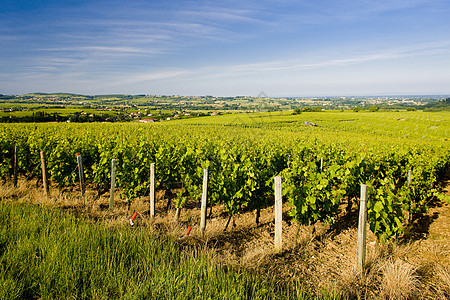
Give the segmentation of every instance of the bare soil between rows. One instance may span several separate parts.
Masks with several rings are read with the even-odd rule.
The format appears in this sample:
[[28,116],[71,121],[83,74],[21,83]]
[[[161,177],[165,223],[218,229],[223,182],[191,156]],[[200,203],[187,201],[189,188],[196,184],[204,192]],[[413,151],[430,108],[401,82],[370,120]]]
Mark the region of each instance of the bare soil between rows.
[[[134,212],[138,213],[134,226],[147,226],[150,234],[162,234],[175,238],[188,251],[204,250],[213,252],[215,258],[223,267],[250,271],[287,283],[298,284],[316,293],[329,292],[338,294],[351,299],[450,299],[450,205],[437,201],[430,203],[430,210],[405,229],[405,235],[398,242],[378,243],[375,236],[369,231],[367,238],[367,256],[364,274],[355,274],[355,267],[357,256],[357,214],[356,207],[348,214],[341,214],[333,225],[319,223],[311,226],[303,226],[291,221],[288,212],[290,208],[286,202],[283,206],[283,252],[274,253],[274,207],[268,207],[261,210],[260,225],[256,225],[256,211],[249,211],[235,216],[225,232],[224,229],[228,220],[228,215],[223,206],[216,206],[209,210],[205,236],[201,235],[199,228],[200,218],[200,210],[194,202],[182,210],[178,221],[174,221],[175,208],[166,209],[168,200],[163,191],[156,191],[156,218],[149,218],[149,197],[139,198],[130,203],[120,198],[116,191],[114,210],[109,210],[109,192],[99,196],[92,190],[88,189],[84,202],[77,187],[73,187],[62,190],[51,187],[49,198],[44,197],[42,188],[37,188],[34,181],[19,180],[18,187],[14,188],[9,181],[0,186],[0,201],[13,201],[55,206],[73,213],[86,216],[94,222],[104,222],[113,226],[120,224],[129,224],[129,219]],[[444,192],[450,195],[450,181],[446,180],[443,185]],[[187,227],[193,227],[190,236],[184,237]]]

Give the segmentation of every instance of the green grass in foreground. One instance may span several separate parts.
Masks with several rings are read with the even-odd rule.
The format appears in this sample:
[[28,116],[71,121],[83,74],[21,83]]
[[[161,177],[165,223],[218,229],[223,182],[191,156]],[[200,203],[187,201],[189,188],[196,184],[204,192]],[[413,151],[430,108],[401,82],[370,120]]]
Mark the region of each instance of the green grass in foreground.
[[[309,299],[314,298],[302,289],[288,288],[268,276],[264,279],[254,274],[232,271],[225,271],[216,264],[207,253],[202,251],[185,251],[175,242],[163,237],[152,237],[144,227],[136,228],[125,226],[111,227],[101,223],[95,224],[58,210],[26,204],[0,203],[0,299],[68,299],[246,299]],[[331,297],[315,296],[314,299],[337,298]]]

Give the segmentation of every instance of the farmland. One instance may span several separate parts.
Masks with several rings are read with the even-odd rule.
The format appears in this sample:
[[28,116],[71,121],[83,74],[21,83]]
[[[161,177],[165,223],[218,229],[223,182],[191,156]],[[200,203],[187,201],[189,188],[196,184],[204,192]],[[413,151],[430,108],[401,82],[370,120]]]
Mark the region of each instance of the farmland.
[[51,94],[36,93],[24,95],[0,95],[0,122],[6,123],[25,122],[66,122],[100,122],[135,121],[149,118],[153,121],[160,121],[175,118],[189,118],[220,113],[285,111],[294,109],[307,111],[336,110],[367,110],[372,111],[381,109],[386,110],[427,110],[436,111],[449,110],[450,100],[444,96],[401,96],[383,97],[379,96],[367,97],[326,97],[280,98],[236,96],[232,97],[144,95],[97,95],[93,96],[59,93]]
[[[359,203],[359,186],[363,183],[369,185],[368,218],[372,239],[380,250],[413,237],[414,228],[436,201],[443,205],[449,198],[441,189],[450,164],[450,113],[416,111],[386,112],[322,111],[297,114],[282,112],[243,114],[232,114],[149,124],[128,123],[110,124],[1,124],[0,139],[1,155],[0,174],[7,187],[14,172],[14,152],[17,145],[18,173],[25,187],[32,180],[40,178],[40,151],[45,151],[54,202],[59,203],[68,197],[83,202],[76,196],[78,179],[76,154],[80,153],[83,158],[87,187],[92,191],[87,206],[100,211],[105,207],[103,200],[109,192],[111,159],[117,159],[117,202],[124,205],[119,211],[122,219],[137,209],[149,227],[156,226],[148,217],[148,205],[139,205],[148,199],[150,164],[156,163],[156,188],[160,195],[156,213],[163,217],[172,214],[168,200],[182,212],[177,224],[193,227],[198,234],[198,222],[195,208],[201,198],[203,169],[209,169],[208,190],[208,206],[221,213],[223,220],[210,221],[206,233],[238,230],[227,227],[230,220],[237,224],[243,215],[250,220],[247,228],[258,228],[272,232],[269,217],[273,201],[273,178],[280,175],[283,179],[284,219],[290,229],[296,227],[297,233],[313,228],[323,238],[333,228],[338,228],[353,217]],[[274,257],[283,260],[304,243],[304,251],[309,244],[287,233],[292,239],[287,241],[288,252]],[[430,295],[445,294],[445,288],[430,288]],[[358,295],[338,288],[337,294],[352,297]],[[290,284],[287,290],[305,283],[299,280]],[[310,254],[305,250],[302,255],[305,263],[310,260]],[[431,273],[422,284],[436,280]],[[380,291],[375,290],[365,296],[379,295]],[[220,251],[228,251],[225,243],[220,246]],[[310,232],[311,241],[319,238]],[[255,297],[273,297],[255,293]],[[318,287],[312,283],[313,292]]]

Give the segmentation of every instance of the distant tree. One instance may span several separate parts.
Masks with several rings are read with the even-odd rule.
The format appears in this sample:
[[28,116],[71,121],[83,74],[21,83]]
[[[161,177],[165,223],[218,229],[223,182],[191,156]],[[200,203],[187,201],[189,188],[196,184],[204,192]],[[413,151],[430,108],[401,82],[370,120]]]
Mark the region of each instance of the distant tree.
[[79,113],[75,113],[72,115],[71,114],[69,118],[70,122],[79,122]]
[[407,109],[405,110],[410,111],[416,111],[416,108],[414,107],[407,107]]
[[359,110],[359,107],[354,107],[353,110],[355,112],[359,112],[360,108]]
[[374,112],[378,111],[379,108],[376,106],[371,106],[369,109],[370,112]]
[[296,115],[301,114],[302,110],[299,108],[295,108],[293,112],[293,115]]

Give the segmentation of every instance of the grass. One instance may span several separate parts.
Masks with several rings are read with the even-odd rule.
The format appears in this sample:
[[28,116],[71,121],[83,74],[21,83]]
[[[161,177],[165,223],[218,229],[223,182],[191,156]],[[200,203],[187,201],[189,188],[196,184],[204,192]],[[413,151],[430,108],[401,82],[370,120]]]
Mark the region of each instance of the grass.
[[30,204],[17,204],[1,202],[0,207],[0,299],[74,299],[261,299],[307,299],[338,298],[332,295],[328,297],[321,295],[313,297],[304,290],[278,283],[269,275],[260,276],[235,270],[226,270],[214,261],[213,253],[199,249],[184,249],[175,241],[163,236],[151,236],[145,227],[114,226],[93,222],[56,209]]
[[[135,199],[128,210],[126,200],[116,198],[116,205],[112,211],[108,209],[109,194],[94,201],[96,192],[87,190],[87,206],[80,202],[79,190],[61,192],[51,187],[52,198],[42,197],[42,189],[36,189],[34,181],[20,180],[16,189],[9,181],[0,186],[0,299],[56,299],[65,298],[161,299],[214,299],[220,297],[230,299],[437,299],[449,299],[450,293],[448,230],[449,205],[430,209],[429,216],[440,215],[430,226],[428,237],[406,242],[381,244],[375,242],[375,235],[368,233],[366,269],[362,277],[355,274],[357,228],[350,228],[330,233],[328,225],[302,226],[296,223],[283,225],[283,254],[273,254],[273,222],[273,206],[262,210],[262,226],[254,227],[254,212],[243,213],[236,218],[236,226],[222,232],[227,219],[223,214],[224,207],[214,207],[212,216],[208,223],[205,238],[201,237],[198,228],[199,209],[195,208],[183,210],[180,222],[173,222],[173,209],[165,213],[166,202],[158,196],[155,219],[148,218],[148,197]],[[178,240],[189,224],[193,228],[190,239]],[[137,227],[132,228],[128,225],[132,212],[138,212]]]
[[419,286],[419,282],[418,277],[415,273],[415,269],[412,265],[407,263],[400,260],[393,261],[388,261],[382,268],[383,277],[381,285],[382,296],[387,299],[406,299],[417,298],[416,292],[417,292]]

